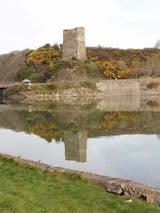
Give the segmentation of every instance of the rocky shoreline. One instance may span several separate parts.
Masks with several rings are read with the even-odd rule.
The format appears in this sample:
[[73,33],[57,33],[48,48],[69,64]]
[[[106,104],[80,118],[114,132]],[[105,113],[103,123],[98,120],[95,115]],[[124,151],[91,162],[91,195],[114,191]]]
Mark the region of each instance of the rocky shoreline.
[[29,102],[34,100],[37,101],[44,101],[48,100],[57,101],[62,101],[71,102],[71,104],[73,100],[80,100],[83,102],[94,100],[98,101],[104,99],[111,97],[120,96],[118,97],[133,96],[141,97],[146,96],[159,96],[160,92],[160,78],[143,78],[139,79],[130,79],[112,80],[108,80],[90,81],[85,81],[74,83],[76,82],[42,83],[35,83],[26,85],[20,84],[16,84],[8,87],[4,92],[4,98],[14,100],[25,100]]
[[87,172],[76,171],[64,168],[59,167],[55,167],[39,162],[21,159],[20,157],[14,157],[10,155],[0,153],[0,156],[4,158],[11,159],[20,163],[27,164],[34,167],[39,168],[45,171],[53,172],[66,173],[64,172],[70,173],[74,173],[80,176],[81,177],[91,181],[104,187],[106,191],[114,194],[121,195],[132,196],[145,201],[152,203],[152,204],[160,206],[160,188],[158,188],[150,186],[135,182],[131,180],[124,179],[118,178],[113,178],[108,176],[104,176]]

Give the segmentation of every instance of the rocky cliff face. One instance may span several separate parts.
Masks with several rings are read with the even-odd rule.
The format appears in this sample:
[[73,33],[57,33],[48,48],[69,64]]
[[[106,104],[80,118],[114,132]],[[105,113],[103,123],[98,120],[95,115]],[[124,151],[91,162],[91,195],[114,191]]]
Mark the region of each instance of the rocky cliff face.
[[26,58],[25,56],[29,51],[27,48],[26,50],[20,51],[16,51],[6,54],[0,55],[0,81],[1,83],[6,82],[13,82],[15,78],[15,76],[17,71],[24,62],[25,62]]

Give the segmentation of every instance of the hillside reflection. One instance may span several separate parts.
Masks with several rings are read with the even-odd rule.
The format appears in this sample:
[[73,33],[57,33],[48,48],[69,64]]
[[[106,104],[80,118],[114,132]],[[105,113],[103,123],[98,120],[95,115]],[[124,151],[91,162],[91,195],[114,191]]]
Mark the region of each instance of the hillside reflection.
[[112,97],[110,100],[104,100],[98,103],[81,104],[73,105],[58,103],[48,102],[26,105],[0,105],[0,128],[10,129],[19,132],[23,132],[36,135],[44,139],[48,142],[52,142],[53,138],[58,143],[63,141],[65,145],[65,159],[81,162],[87,162],[87,139],[102,136],[120,135],[127,134],[131,135],[140,134],[157,134],[158,139],[160,134],[160,108],[158,104],[154,105],[148,105],[148,103],[155,102],[155,100],[146,100],[141,101],[135,97],[135,102],[133,97],[117,99]]

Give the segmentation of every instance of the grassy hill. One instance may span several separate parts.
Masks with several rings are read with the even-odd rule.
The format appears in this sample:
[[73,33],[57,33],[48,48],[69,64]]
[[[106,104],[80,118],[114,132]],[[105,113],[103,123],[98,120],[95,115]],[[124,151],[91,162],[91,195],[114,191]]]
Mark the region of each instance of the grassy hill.
[[150,77],[160,77],[160,49],[127,49],[127,50],[107,48],[97,47],[88,47],[87,52],[88,60],[84,61],[79,61],[73,58],[72,60],[68,61],[62,61],[62,49],[57,45],[52,46],[48,44],[41,47],[36,50],[30,50],[16,51],[8,54],[0,55],[0,77],[1,81],[21,81],[26,78],[28,78],[33,82],[63,81],[80,81],[88,79],[86,78],[91,78],[98,79],[96,78],[109,79],[125,79],[129,78]]

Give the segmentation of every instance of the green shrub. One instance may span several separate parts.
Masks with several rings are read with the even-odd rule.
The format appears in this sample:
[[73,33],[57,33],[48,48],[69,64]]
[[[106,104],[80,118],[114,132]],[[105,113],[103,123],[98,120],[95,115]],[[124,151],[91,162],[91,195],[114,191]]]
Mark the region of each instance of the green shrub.
[[94,82],[88,81],[83,81],[82,83],[81,81],[81,86],[85,88],[95,89],[96,88],[96,84]]
[[86,69],[88,73],[92,74],[98,71],[96,63],[92,62],[86,64]]
[[33,73],[30,77],[29,79],[34,83],[39,83],[37,82],[41,83],[45,82],[45,78],[43,73]]
[[148,101],[147,104],[148,105],[152,107],[159,107],[160,105],[157,101]]
[[48,71],[44,73],[44,79],[46,80],[51,79],[54,73],[54,71],[52,70],[48,70]]
[[160,86],[160,82],[156,81],[157,82],[152,82],[147,85],[147,88],[151,89],[158,88],[156,87]]
[[27,88],[27,85],[21,84],[15,84],[15,85],[8,87],[5,91],[5,96],[8,97],[14,95],[18,95]]
[[23,81],[25,79],[30,79],[31,81],[30,77],[34,75],[35,73],[36,75],[36,70],[32,68],[27,65],[23,65],[17,72],[16,80],[19,81]]
[[49,90],[55,90],[57,87],[56,83],[52,83],[54,82],[50,83],[47,83],[46,85]]

